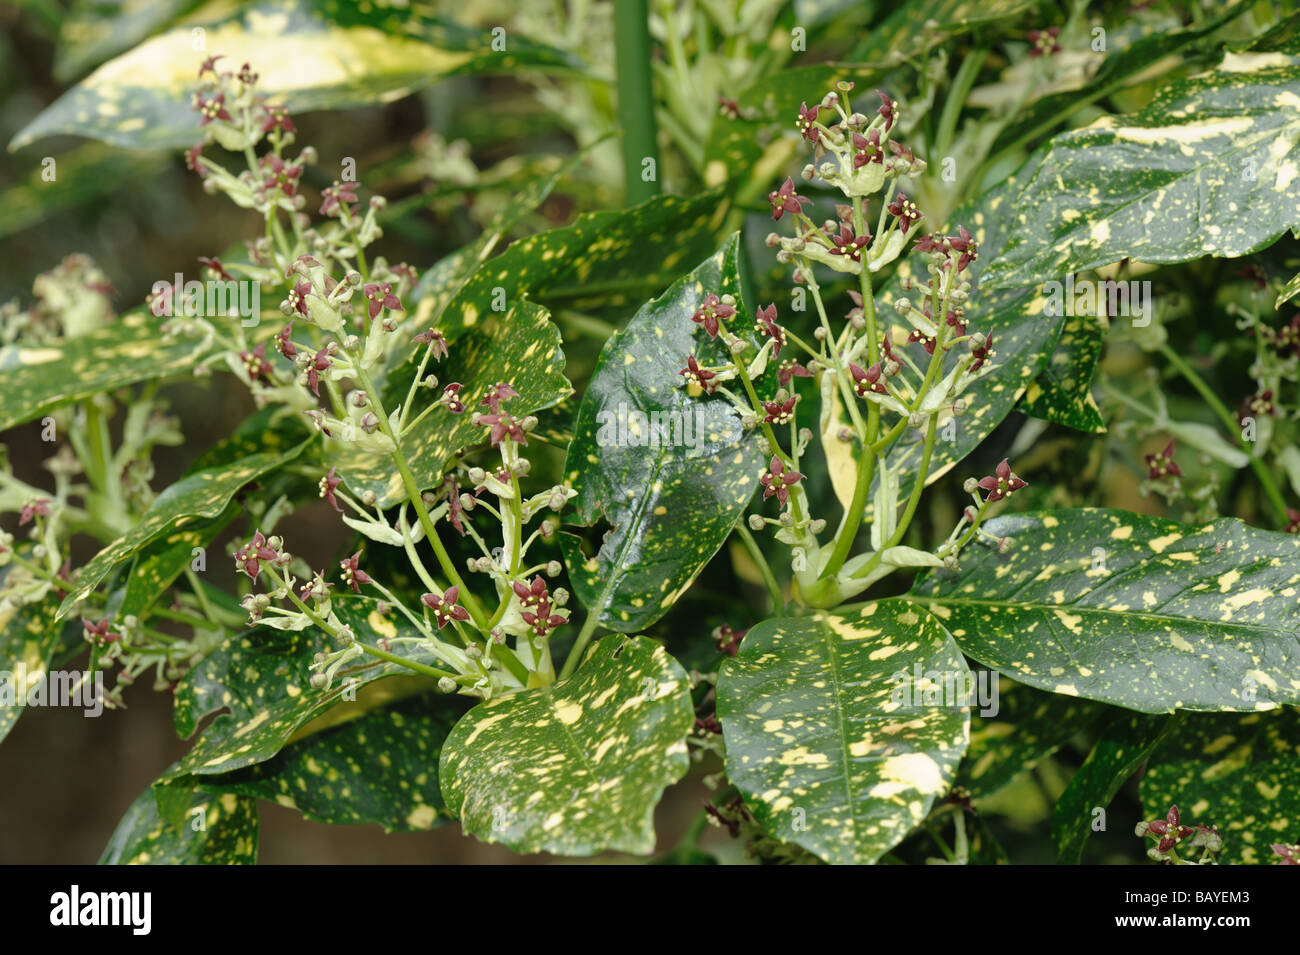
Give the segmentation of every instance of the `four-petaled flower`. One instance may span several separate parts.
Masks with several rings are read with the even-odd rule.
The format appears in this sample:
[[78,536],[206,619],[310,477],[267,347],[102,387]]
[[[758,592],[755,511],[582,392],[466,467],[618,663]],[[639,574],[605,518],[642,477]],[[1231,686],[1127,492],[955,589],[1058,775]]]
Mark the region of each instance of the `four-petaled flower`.
[[971,235],[964,226],[959,226],[959,235],[955,237],[948,236],[947,243],[950,248],[960,253],[956,268],[959,273],[965,270],[969,264],[978,258],[978,245]]
[[321,215],[329,216],[340,209],[345,213],[349,212],[348,206],[358,201],[356,195],[357,183],[335,181],[333,185],[322,190],[322,202],[320,210]]
[[884,150],[880,140],[880,134],[878,129],[871,129],[865,138],[861,133],[853,133],[852,140],[855,151],[853,159],[853,168],[858,169],[871,163],[882,164],[884,157]]
[[1183,472],[1174,460],[1175,449],[1175,440],[1171,438],[1165,448],[1160,453],[1144,455],[1144,460],[1147,466],[1149,479],[1156,480],[1171,476],[1179,477],[1183,476]]
[[885,129],[887,132],[891,130],[898,117],[898,113],[897,104],[884,92],[880,90],[875,91],[880,98],[882,103],[878,110],[879,115],[885,119]]
[[1300,845],[1272,844],[1270,847],[1275,854],[1281,857],[1282,861],[1276,864],[1283,865],[1300,865]]
[[330,472],[319,481],[319,496],[327,501],[332,508],[339,512],[343,510],[339,505],[334,492],[342,482],[341,478],[335,476],[335,468],[331,467]]
[[715,380],[716,374],[699,365],[694,355],[687,357],[687,366],[678,373],[686,379],[688,386],[698,387],[704,394],[712,394],[716,392],[718,385]]
[[260,162],[264,175],[262,187],[264,191],[271,191],[278,190],[281,195],[291,198],[297,195],[297,183],[303,172],[302,164],[288,165],[279,157],[271,153],[263,157]]
[[980,345],[972,349],[972,354],[975,360],[971,364],[969,371],[973,372],[978,370],[985,362],[994,357],[993,346],[994,337],[991,333]]
[[185,160],[187,168],[197,173],[200,178],[206,178],[208,174],[207,170],[203,166],[200,161],[202,151],[203,143],[199,142],[189,149],[185,151]]
[[479,404],[488,406],[491,413],[496,415],[499,411],[499,403],[518,396],[518,392],[509,383],[501,382],[490,387]]
[[795,406],[798,400],[798,395],[793,395],[784,401],[766,401],[762,403],[765,414],[764,421],[768,423],[782,425],[787,424],[793,419]]
[[372,579],[365,571],[359,568],[358,563],[361,552],[357,551],[350,557],[339,562],[342,572],[343,582],[352,588],[355,593],[360,593],[360,585],[371,583]]
[[1276,332],[1274,340],[1274,346],[1279,353],[1285,354],[1289,353],[1293,357],[1300,355],[1300,312],[1291,318],[1289,323]]
[[92,625],[88,619],[83,618],[83,635],[85,640],[96,646],[103,647],[118,640],[118,634],[110,630],[108,618],[103,618]]
[[900,192],[886,208],[888,212],[898,220],[902,232],[906,234],[911,225],[919,221],[922,217],[916,204],[904,193]]
[[510,414],[502,412],[493,414],[479,415],[478,419],[479,424],[491,428],[490,437],[490,443],[494,446],[498,446],[507,438],[519,444],[527,444],[527,438],[525,432],[517,420]]
[[50,515],[49,499],[34,498],[27,501],[21,506],[19,524],[21,526],[33,521],[36,516],[46,516]]
[[267,539],[257,530],[252,539],[235,553],[236,567],[251,579],[255,580],[259,574],[261,561],[274,561],[281,557],[279,553],[268,544]]
[[400,311],[404,309],[399,299],[393,292],[390,283],[368,284],[363,287],[364,296],[369,300],[368,312],[369,318],[373,320],[383,308]]
[[329,369],[333,363],[329,353],[333,343],[326,343],[313,357],[306,369],[308,384],[314,394],[319,395],[319,377],[320,373]]
[[983,478],[978,482],[978,487],[989,492],[986,499],[990,503],[999,501],[1014,492],[1027,486],[1027,482],[1018,477],[1012,472],[1007,459],[1003,459],[997,466],[994,475]]
[[216,54],[203,60],[198,70],[198,78],[202,78],[205,73],[210,72],[215,76],[217,75],[216,65],[217,61],[226,57],[222,54]]
[[439,402],[454,414],[458,414],[463,413],[466,409],[464,404],[459,399],[459,394],[463,386],[460,382],[452,382],[445,387],[443,393],[439,398]]
[[282,106],[264,106],[265,114],[265,119],[261,128],[262,133],[268,133],[278,128],[285,133],[296,133],[296,127],[289,116],[287,108]]
[[740,643],[747,632],[746,630],[735,631],[730,625],[723,624],[714,631],[713,636],[718,652],[733,657],[737,655]]
[[706,297],[703,303],[693,314],[691,320],[704,328],[711,338],[717,338],[720,326],[720,320],[729,318],[736,314],[735,308],[723,302],[716,294],[710,293]]
[[1030,46],[1029,54],[1032,58],[1060,52],[1062,48],[1058,42],[1060,27],[1053,26],[1044,31],[1032,30],[1027,34]]
[[1293,534],[1300,533],[1300,511],[1289,507],[1286,510],[1288,523],[1284,532]]
[[304,316],[308,315],[307,297],[312,291],[311,283],[305,280],[301,280],[292,287],[285,298],[288,309]]
[[292,359],[298,354],[298,349],[290,339],[292,332],[292,322],[285,325],[277,335],[275,340],[277,349],[285,358]]
[[1167,852],[1175,846],[1177,842],[1189,836],[1195,831],[1193,827],[1180,825],[1180,813],[1177,805],[1172,805],[1168,811],[1164,819],[1140,823],[1138,828],[1143,830],[1138,835],[1153,834],[1159,837],[1157,848],[1162,853]]
[[756,322],[755,329],[758,334],[771,338],[773,342],[772,354],[774,358],[779,357],[780,352],[786,341],[784,330],[776,321],[777,314],[776,305],[772,303],[765,307],[760,307],[756,313]]
[[454,585],[440,596],[435,593],[426,593],[421,596],[421,602],[433,612],[437,625],[440,630],[451,621],[468,621],[470,617],[468,611],[458,605],[459,587]]
[[200,256],[197,260],[206,267],[208,277],[214,280],[218,279],[228,281],[232,280],[233,276],[226,271],[221,261],[218,257],[210,257]]
[[785,464],[774,454],[769,463],[768,469],[760,476],[760,483],[764,489],[764,501],[775,496],[783,507],[789,503],[789,487],[797,484],[805,476],[800,472],[786,469]]
[[1277,407],[1274,401],[1274,393],[1271,388],[1256,395],[1250,395],[1243,399],[1239,412],[1239,421],[1244,424],[1245,419],[1249,417],[1257,417],[1263,415],[1277,416]]
[[880,394],[887,394],[887,388],[883,380],[883,373],[881,363],[876,363],[865,369],[854,363],[850,363],[849,370],[854,382],[854,389],[857,395],[864,396],[869,392]]
[[805,101],[801,106],[796,124],[803,138],[810,144],[814,146],[819,146],[821,141],[821,131],[816,125],[820,105],[815,105],[810,109]]
[[803,206],[810,202],[796,193],[792,178],[788,177],[780,188],[769,193],[769,202],[771,206],[773,219],[779,221],[785,213],[798,215],[803,213]]
[[778,371],[778,381],[781,387],[787,387],[793,377],[812,377],[812,373],[806,366],[794,361],[788,360],[779,364]]
[[256,346],[251,352],[246,350],[238,354],[251,380],[268,379],[273,371],[273,367],[266,357],[267,344],[264,340]]
[[853,262],[861,261],[862,250],[872,241],[869,228],[864,236],[856,236],[848,223],[841,222],[839,234],[830,236],[833,246],[826,251],[831,255],[847,255]]
[[205,126],[216,120],[229,121],[233,117],[224,105],[224,93],[217,93],[214,97],[205,97],[197,94],[195,106],[202,116],[200,125]]
[[539,606],[542,602],[549,600],[548,588],[544,579],[540,576],[535,576],[529,584],[517,580],[512,582],[512,588],[520,602],[520,606],[524,608]]
[[449,355],[445,336],[442,332],[434,329],[430,329],[414,336],[413,342],[431,346],[429,350],[430,355],[438,361]]

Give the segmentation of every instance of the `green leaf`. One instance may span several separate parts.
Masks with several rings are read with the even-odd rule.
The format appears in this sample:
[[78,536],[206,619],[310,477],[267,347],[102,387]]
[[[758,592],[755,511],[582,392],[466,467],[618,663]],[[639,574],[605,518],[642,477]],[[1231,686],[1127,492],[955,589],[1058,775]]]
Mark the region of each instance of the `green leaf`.
[[1179,805],[1184,825],[1216,826],[1224,836],[1224,850],[1218,860],[1228,864],[1270,864],[1278,860],[1269,847],[1275,843],[1294,844],[1300,841],[1300,713],[1286,706],[1278,710],[1242,716],[1189,716],[1165,737],[1152,755],[1139,790],[1147,819],[1162,818],[1171,805]]
[[621,632],[637,631],[661,618],[723,544],[751,498],[765,461],[756,432],[744,433],[736,408],[722,395],[689,397],[680,372],[691,353],[703,364],[719,365],[730,360],[726,349],[689,319],[708,294],[736,296],[737,329],[749,327],[750,309],[741,296],[739,237],[734,234],[721,250],[640,309],[624,329],[608,339],[581,405],[565,464],[566,479],[576,492],[573,521],[590,526],[603,516],[612,526],[595,555],[584,556],[580,540],[567,534],[560,539],[576,596],[602,625]]
[[[199,65],[208,55],[223,54],[222,68],[236,69],[246,61],[260,76],[258,92],[296,112],[360,107],[390,101],[450,76],[487,73],[508,74],[521,68],[572,69],[577,65],[566,53],[510,35],[505,51],[494,51],[491,29],[474,30],[457,26],[404,6],[342,4],[318,0],[260,0],[218,19],[178,26],[109,61],[43,111],[12,139],[11,151],[51,135],[69,132],[125,147],[185,147],[200,137],[199,119],[190,102]],[[196,50],[191,32],[197,26],[205,30],[203,46]]]
[[130,314],[109,325],[57,344],[28,347],[16,345],[0,346],[0,370],[5,386],[0,392],[0,431],[39,417],[60,406],[100,393],[158,377],[161,369],[169,376],[184,372],[210,353],[211,347],[193,338],[166,338],[161,331],[162,321],[145,312]]
[[1058,750],[1077,734],[1087,729],[1107,709],[1098,704],[1040,691],[1002,677],[998,697],[998,712],[988,717],[973,712],[969,746],[953,786],[963,788],[976,800],[1000,790],[1022,772],[1030,770],[1040,761]]
[[67,615],[75,604],[91,593],[115,566],[164,534],[186,528],[197,520],[212,520],[224,511],[237,491],[250,482],[290,461],[306,447],[304,443],[284,454],[270,453],[257,454],[229,464],[195,473],[170,486],[161,493],[136,525],[125,534],[105,547],[80,570],[75,588],[64,600],[57,615],[60,620]]
[[1293,55],[1300,55],[1300,12],[1295,12],[1277,22],[1265,34],[1239,44],[1232,44],[1230,48],[1258,53],[1278,52]]
[[[22,714],[29,689],[45,677],[58,644],[61,629],[54,619],[58,601],[53,592],[39,601],[0,611],[0,742],[4,739]],[[21,665],[27,678],[19,682],[17,670]]]
[[258,821],[256,800],[231,794],[217,795],[194,791],[189,796],[180,827],[164,820],[159,811],[155,790],[151,787],[135,799],[114,831],[99,860],[100,865],[220,865],[257,863]]
[[[728,208],[716,190],[692,197],[660,196],[627,210],[594,212],[582,215],[571,226],[536,234],[512,244],[505,252],[481,265],[445,309],[441,328],[450,340],[476,328],[490,314],[493,302],[503,296],[507,304],[526,297],[549,302],[562,299],[577,309],[588,299],[608,305],[620,292],[641,297],[664,287],[694,257],[708,254],[702,243],[713,247],[711,235],[719,229]],[[427,327],[439,302],[427,297],[416,306],[415,327]]]
[[[563,372],[565,362],[559,329],[550,321],[548,310],[526,299],[517,299],[505,314],[488,313],[476,334],[456,342],[436,371],[441,382],[461,382],[460,398],[467,408],[461,415],[435,405],[442,389],[422,390],[412,408],[410,428],[402,434],[401,445],[420,490],[440,485],[446,464],[464,448],[485,442],[488,429],[471,421],[474,412],[483,410],[480,402],[489,389],[501,382],[511,383],[519,395],[505,403],[502,408],[518,418],[553,405],[570,395],[573,390]],[[348,489],[358,496],[373,490],[379,507],[387,507],[407,498],[406,489],[390,458],[344,443],[336,457],[339,472],[345,477]],[[385,392],[386,407],[399,408],[414,377],[423,346],[416,346],[413,357],[390,377]]]
[[717,683],[717,714],[725,734],[727,778],[740,790],[759,823],[773,836],[796,844],[830,863],[873,863],[893,847],[924,819],[935,798],[947,791],[969,740],[970,711],[949,693],[966,689],[970,671],[945,628],[921,607],[895,597],[836,613],[764,621],[747,632],[737,656],[725,662]]
[[132,615],[142,616],[170,587],[174,581],[194,561],[194,548],[206,548],[219,533],[237,516],[239,509],[229,505],[217,519],[179,530],[153,541],[139,551],[127,577],[125,593],[117,612],[119,616]]
[[157,31],[202,6],[205,0],[150,0],[146,3],[120,0],[75,0],[63,21],[54,64],[55,77],[61,82],[67,82],[88,69],[148,38]]
[[295,810],[311,821],[342,825],[376,823],[389,832],[424,830],[451,821],[439,789],[438,762],[445,739],[464,709],[450,699],[425,695],[398,702],[292,743],[265,762],[216,777],[204,777],[201,784],[204,791],[258,797]]
[[[167,782],[188,775],[211,776],[263,762],[278,754],[301,728],[340,704],[340,715],[366,712],[367,706],[349,698],[374,681],[412,672],[396,663],[365,661],[365,668],[351,668],[326,690],[310,687],[311,665],[316,652],[336,650],[317,627],[294,632],[262,627],[232,638],[207,657],[182,680],[176,689],[174,721],[178,736],[192,735],[205,715],[228,708],[207,726],[188,754],[162,778]],[[374,599],[345,597],[333,600],[333,611],[361,642],[374,645],[378,639],[418,636],[414,628],[397,614],[381,615]],[[432,664],[433,657],[423,651],[404,655],[417,662]]]
[[1065,275],[1129,258],[1152,263],[1185,262],[1208,255],[1238,257],[1260,249],[1300,222],[1300,109],[1300,67],[1277,67],[1238,72],[1217,71],[1169,84],[1138,114],[1101,120],[1086,128],[1067,132],[1054,139],[1016,201],[1012,221],[1012,239],[985,277],[990,285],[1018,287],[1062,279]]
[[466,832],[488,842],[499,842],[520,853],[543,852],[584,857],[607,849],[649,855],[655,848],[653,810],[665,788],[684,776],[690,766],[685,738],[695,722],[687,674],[660,646],[645,638],[616,635],[599,640],[572,676],[558,683],[486,701],[473,709],[455,726],[442,751],[440,770],[444,798]]
[[1095,810],[1107,808],[1123,785],[1146,759],[1173,721],[1168,717],[1129,713],[1115,713],[1107,723],[1088,757],[1057,800],[1052,819],[1052,837],[1057,847],[1059,863],[1080,865],[1086,843],[1096,821],[1106,819],[1095,814]]
[[1293,299],[1300,294],[1300,273],[1288,281],[1279,294],[1275,302],[1275,310],[1279,309],[1285,304]]
[[934,573],[915,583],[912,595],[943,620],[965,653],[1021,682],[1056,693],[1101,701],[1148,713],[1188,710],[1254,710],[1300,701],[1300,603],[1298,599],[1300,537],[1256,529],[1228,518],[1198,527],[1111,509],[1077,509],[993,518],[983,526],[990,535],[1013,538],[1010,552],[1001,556],[993,546],[982,544],[964,550],[959,574]]
[[1021,410],[1034,417],[1092,434],[1105,433],[1106,427],[1092,393],[1091,384],[1104,343],[1104,330],[1096,316],[1075,316],[1067,318],[1055,351],[1047,365],[1026,391],[1021,402]]
[[907,59],[919,56],[936,46],[982,25],[1013,17],[1039,5],[1038,0],[910,0],[910,2],[892,7],[892,11],[886,19],[866,32],[866,39],[854,49],[852,59],[902,64]]

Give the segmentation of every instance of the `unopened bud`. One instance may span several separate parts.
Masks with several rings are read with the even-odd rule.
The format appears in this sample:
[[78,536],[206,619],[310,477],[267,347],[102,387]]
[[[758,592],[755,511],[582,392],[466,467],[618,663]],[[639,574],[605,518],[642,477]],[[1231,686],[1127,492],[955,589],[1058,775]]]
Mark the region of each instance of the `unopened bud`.
[[825,530],[826,524],[825,519],[818,518],[810,522],[809,529],[814,535],[819,534]]
[[1014,539],[1011,537],[1003,537],[998,541],[997,549],[999,554],[1005,554],[1009,552],[1014,545]]
[[969,403],[967,399],[963,398],[958,398],[953,402],[952,411],[954,417],[961,417],[969,410]]
[[465,648],[465,653],[467,657],[473,660],[481,659],[482,653],[482,649],[476,644],[471,644]]
[[448,676],[444,676],[439,679],[438,684],[438,689],[443,693],[447,694],[454,693],[457,689],[458,685],[454,679]]
[[468,478],[471,483],[475,485],[481,484],[485,481],[486,473],[484,469],[480,467],[471,467],[467,473]]
[[952,572],[957,572],[959,569],[959,563],[958,558],[954,555],[949,555],[943,558],[943,564],[945,569]]
[[547,576],[553,578],[559,576],[563,570],[561,563],[557,560],[551,560],[546,564],[545,572]]
[[756,531],[762,531],[765,525],[765,520],[760,514],[751,514],[748,519],[748,523],[751,530]]
[[362,502],[367,506],[374,506],[377,501],[377,497],[374,491],[368,489],[362,492],[361,497]]
[[326,674],[322,672],[312,674],[310,681],[310,685],[316,689],[322,689],[326,686],[327,680]]
[[920,430],[926,426],[927,416],[918,411],[910,414],[908,418],[908,426],[915,430]]
[[912,308],[910,300],[904,297],[900,297],[894,300],[893,305],[896,311],[901,315],[906,315]]
[[490,632],[490,637],[494,643],[500,645],[505,643],[507,635],[501,627],[494,627]]
[[969,477],[963,484],[963,491],[968,494],[973,494],[977,491],[979,486],[978,482],[974,477]]

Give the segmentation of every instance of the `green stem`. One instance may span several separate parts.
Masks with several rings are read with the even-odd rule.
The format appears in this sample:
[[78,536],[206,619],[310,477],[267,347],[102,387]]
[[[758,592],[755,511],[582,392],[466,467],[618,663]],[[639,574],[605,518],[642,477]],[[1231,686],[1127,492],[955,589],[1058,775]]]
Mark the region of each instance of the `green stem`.
[[575,670],[593,635],[598,626],[599,612],[592,612],[587,617],[580,632],[573,645],[556,680],[564,680]]
[[736,530],[740,536],[742,542],[759,569],[772,602],[773,612],[779,613],[784,606],[785,601],[779,585],[770,567],[757,542],[748,528],[743,522],[736,525]]
[[[614,7],[618,113],[623,130],[623,151],[626,193],[628,205],[634,205],[659,195],[657,136],[651,65],[651,44],[648,25],[648,0],[615,0]],[[647,181],[642,174],[645,159],[652,160],[654,175]]]

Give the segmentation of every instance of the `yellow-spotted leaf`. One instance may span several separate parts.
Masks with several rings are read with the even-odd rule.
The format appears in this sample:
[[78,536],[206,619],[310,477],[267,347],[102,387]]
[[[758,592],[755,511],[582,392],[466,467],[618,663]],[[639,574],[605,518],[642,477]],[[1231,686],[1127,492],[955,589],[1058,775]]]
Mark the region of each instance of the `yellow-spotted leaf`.
[[1300,272],[1289,280],[1281,290],[1275,302],[1275,309],[1279,309],[1285,304],[1293,299],[1300,294]]
[[717,711],[726,744],[726,772],[766,832],[835,864],[864,864],[876,862],[923,820],[935,799],[947,792],[969,740],[969,705],[976,700],[969,669],[945,628],[921,606],[894,597],[838,612],[763,621],[747,633],[737,656],[725,662],[717,683]]
[[218,518],[172,532],[146,545],[137,555],[126,578],[125,592],[117,613],[122,616],[129,615],[144,616],[152,605],[171,587],[171,583],[196,561],[196,550],[203,550],[238,514],[238,506],[230,505]]
[[1092,392],[1092,379],[1103,348],[1104,328],[1101,320],[1094,316],[1077,316],[1066,319],[1056,350],[1039,376],[1030,384],[1021,401],[1021,410],[1034,417],[1092,434],[1105,433],[1106,427]]
[[1113,711],[1102,727],[1092,751],[1058,799],[1052,815],[1052,838],[1057,847],[1058,861],[1064,864],[1081,864],[1086,843],[1099,822],[1104,826],[1108,821],[1098,810],[1106,811],[1126,781],[1134,774],[1174,723],[1171,717]]
[[201,8],[206,0],[115,0],[109,3],[102,0],[74,0],[61,25],[54,67],[55,77],[62,82],[67,82],[111,57],[128,49],[188,14],[194,13],[196,22],[206,21]]
[[[0,610],[0,742],[4,739],[22,714],[30,691],[46,677],[51,659],[59,642],[61,628],[54,619],[58,601],[53,593],[38,602]],[[7,575],[0,575],[0,581],[6,580]]]
[[1011,539],[1007,554],[988,544],[971,545],[962,555],[959,573],[935,572],[917,582],[911,595],[941,618],[965,653],[1019,681],[1055,693],[1101,701],[1148,713],[1188,710],[1256,710],[1300,700],[1300,537],[1253,528],[1231,518],[1196,527],[1111,509],[1078,509],[1000,517],[984,525],[989,534]]
[[133,802],[114,831],[98,863],[102,865],[211,865],[256,864],[258,848],[258,820],[256,799],[233,794],[210,794],[197,791],[190,793],[179,824],[164,819],[157,804],[155,791],[151,786]]
[[443,749],[439,771],[447,807],[460,819],[463,830],[486,842],[499,842],[517,851],[583,856],[606,850],[648,854],[655,850],[653,811],[664,789],[684,776],[689,766],[686,737],[694,723],[689,677],[662,647],[645,638],[613,635],[598,642],[572,676],[558,683],[483,702],[455,726]]
[[261,0],[230,12],[228,7],[212,6],[212,18],[179,25],[110,60],[52,104],[15,136],[11,151],[60,132],[81,135],[126,147],[191,145],[199,136],[198,115],[191,109],[190,98],[199,66],[210,54],[226,56],[225,66],[235,69],[247,61],[259,75],[259,91],[293,111],[350,108],[391,101],[449,76],[477,73],[509,74],[521,68],[572,69],[578,65],[567,54],[515,35],[461,27],[435,17],[430,4],[337,3],[326,0]]
[[[363,688],[380,679],[411,674],[409,668],[367,657],[337,677],[329,688],[310,687],[311,665],[316,652],[338,650],[317,627],[293,632],[261,627],[229,639],[184,677],[175,692],[174,725],[181,737],[192,735],[205,715],[225,710],[203,730],[191,751],[162,778],[169,783],[190,775],[201,777],[225,773],[266,761],[280,752],[301,728],[337,706],[341,716],[366,713],[370,707],[357,696]],[[351,627],[358,640],[373,647],[380,639],[418,635],[414,628],[394,611],[382,614],[377,602],[366,598],[345,597],[333,600],[333,609],[342,623]],[[437,666],[437,661],[425,650],[405,653],[414,662]]]
[[304,443],[285,453],[264,453],[252,455],[234,462],[194,473],[170,486],[160,494],[138,523],[125,534],[105,547],[80,570],[75,588],[64,600],[59,610],[59,620],[67,615],[78,601],[82,600],[98,586],[114,567],[163,535],[217,518],[226,509],[234,495],[248,483],[284,465],[304,449]]
[[1179,806],[1183,824],[1215,826],[1223,836],[1224,848],[1218,860],[1231,864],[1273,864],[1281,860],[1269,848],[1274,844],[1300,844],[1300,711],[1286,707],[1273,711],[1242,716],[1191,715],[1174,728],[1153,752],[1139,788],[1146,819],[1163,818],[1171,805]]
[[203,777],[201,784],[204,791],[257,797],[299,811],[305,819],[324,823],[345,825],[375,823],[390,832],[424,830],[451,821],[441,795],[437,769],[441,749],[450,730],[465,708],[458,698],[424,695],[394,703],[287,745],[280,753],[265,762],[215,777]]
[[[519,418],[556,404],[573,392],[563,372],[565,360],[559,330],[550,320],[548,310],[522,297],[501,314],[490,312],[482,318],[477,333],[452,343],[448,357],[426,369],[436,369],[440,383],[460,382],[459,397],[467,409],[459,415],[436,403],[443,389],[421,390],[412,408],[410,428],[402,433],[401,445],[419,489],[439,486],[448,461],[463,449],[486,441],[490,429],[473,424],[473,412],[487,410],[480,403],[489,390],[502,381],[511,384],[519,395],[501,404],[501,410]],[[336,460],[349,490],[358,495],[372,490],[381,508],[407,498],[407,491],[388,454],[380,456],[343,441]],[[416,346],[416,354],[389,376],[385,386],[385,406],[399,408],[416,373],[423,346]]]
[[989,268],[985,279],[990,285],[1016,287],[1063,279],[1068,274],[1130,258],[1153,263],[1183,262],[1206,256],[1237,257],[1261,249],[1300,221],[1300,66],[1243,67],[1237,70],[1221,69],[1166,85],[1146,108],[1132,116],[1104,117],[1088,127],[1064,133],[1053,140],[1018,197],[1009,224],[1013,236],[1002,256]]
[[582,541],[570,535],[561,538],[575,594],[603,626],[627,633],[646,627],[664,615],[727,538],[753,494],[766,461],[754,431],[745,432],[736,408],[723,396],[691,395],[681,372],[693,354],[701,365],[718,366],[731,361],[724,347],[690,319],[708,295],[734,295],[738,317],[731,323],[737,333],[747,333],[753,314],[741,294],[738,236],[733,236],[722,249],[637,312],[623,329],[607,341],[579,410],[565,465],[566,480],[578,494],[574,501],[575,522],[593,526],[602,518],[612,526],[592,555],[584,554]]
[[5,385],[0,391],[0,431],[42,416],[54,408],[96,394],[157,377],[162,369],[169,375],[183,373],[210,353],[211,347],[196,337],[165,337],[161,329],[162,321],[145,312],[130,314],[111,324],[58,344],[34,346],[8,345],[0,347],[0,377]]

